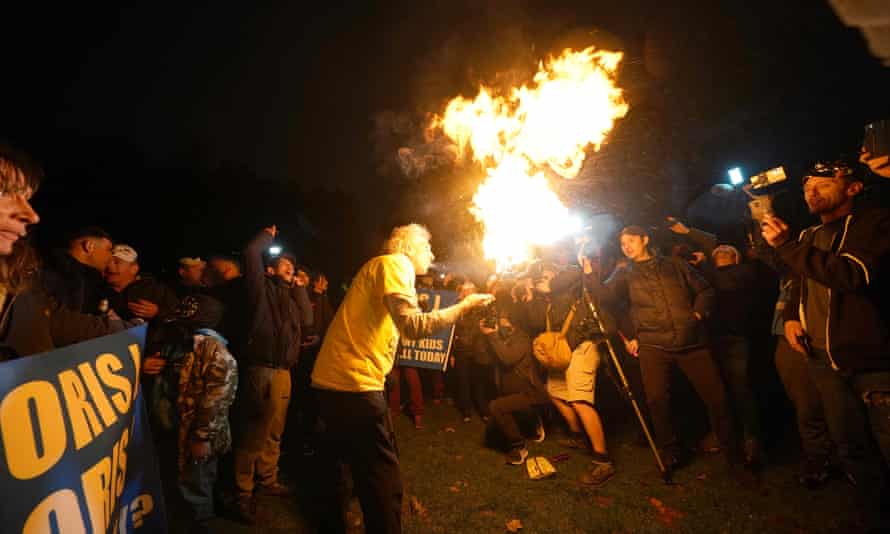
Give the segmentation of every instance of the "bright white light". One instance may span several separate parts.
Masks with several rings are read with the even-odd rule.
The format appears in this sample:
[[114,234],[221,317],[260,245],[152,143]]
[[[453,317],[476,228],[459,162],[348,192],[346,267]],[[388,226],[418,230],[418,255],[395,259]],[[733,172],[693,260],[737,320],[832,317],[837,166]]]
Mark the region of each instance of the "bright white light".
[[584,222],[581,216],[577,215],[570,216],[568,223],[568,227],[569,233],[573,234],[577,234],[581,232],[584,228]]
[[272,256],[277,256],[281,253],[282,249],[282,247],[278,246],[270,246],[268,250],[269,254]]
[[731,185],[736,185],[740,184],[745,180],[742,176],[741,169],[736,167],[729,170],[728,172],[730,179]]

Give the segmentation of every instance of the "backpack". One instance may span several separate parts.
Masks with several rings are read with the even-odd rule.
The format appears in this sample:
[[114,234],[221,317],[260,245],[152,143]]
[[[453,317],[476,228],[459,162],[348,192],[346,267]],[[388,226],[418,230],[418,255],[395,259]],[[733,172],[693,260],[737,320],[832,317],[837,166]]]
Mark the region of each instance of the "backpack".
[[572,351],[566,338],[566,333],[574,316],[577,302],[572,305],[560,331],[551,331],[550,316],[551,308],[548,304],[546,319],[547,331],[537,336],[533,342],[533,353],[535,357],[542,366],[549,370],[561,371],[567,369],[571,361]]

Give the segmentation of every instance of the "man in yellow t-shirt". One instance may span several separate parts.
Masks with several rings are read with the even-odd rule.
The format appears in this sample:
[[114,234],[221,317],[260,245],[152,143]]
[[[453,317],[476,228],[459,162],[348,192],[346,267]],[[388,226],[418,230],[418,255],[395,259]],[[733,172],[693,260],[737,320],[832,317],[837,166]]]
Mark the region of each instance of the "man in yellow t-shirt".
[[[367,532],[393,533],[401,531],[402,485],[398,459],[387,414],[387,404],[384,398],[384,382],[394,363],[399,336],[419,338],[451,325],[467,310],[491,302],[492,296],[482,294],[471,295],[452,307],[425,313],[419,308],[414,287],[415,276],[426,274],[434,258],[430,244],[430,234],[423,226],[412,224],[395,228],[384,246],[384,255],[373,258],[364,265],[354,279],[327,332],[312,374],[312,383],[318,397],[321,417],[325,424],[327,452],[351,466],[355,492],[361,504]],[[342,514],[331,514],[341,521]]]

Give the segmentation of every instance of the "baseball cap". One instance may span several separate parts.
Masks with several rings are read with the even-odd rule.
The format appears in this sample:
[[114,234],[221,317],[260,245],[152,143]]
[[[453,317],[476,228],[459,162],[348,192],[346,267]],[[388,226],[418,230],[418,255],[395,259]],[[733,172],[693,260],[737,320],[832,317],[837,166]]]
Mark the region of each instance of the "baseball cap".
[[124,244],[117,244],[112,249],[112,256],[126,262],[132,263],[136,262],[138,258],[138,254],[135,249],[128,245]]

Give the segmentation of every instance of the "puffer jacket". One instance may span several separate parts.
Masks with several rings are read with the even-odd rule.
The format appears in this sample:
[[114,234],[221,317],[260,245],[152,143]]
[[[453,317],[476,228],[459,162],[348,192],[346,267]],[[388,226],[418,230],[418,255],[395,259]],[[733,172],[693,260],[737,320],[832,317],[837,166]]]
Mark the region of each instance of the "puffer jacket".
[[[670,351],[681,351],[701,346],[706,343],[706,332],[704,322],[711,314],[716,292],[695,269],[682,260],[656,256],[649,260],[632,264],[626,268],[617,270],[610,278],[601,284],[592,279],[594,291],[604,303],[618,306],[629,305],[629,323],[622,325],[623,333],[628,339],[637,339],[641,345],[647,345]],[[695,318],[694,312],[698,313],[702,319]]]

